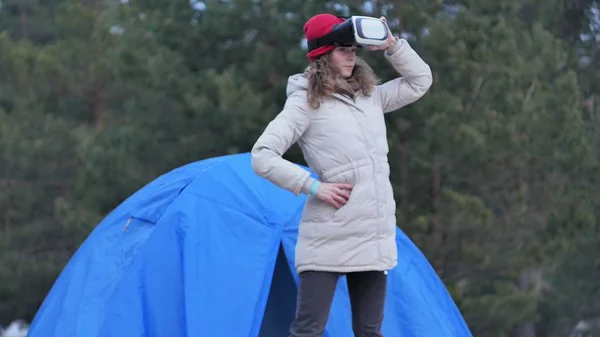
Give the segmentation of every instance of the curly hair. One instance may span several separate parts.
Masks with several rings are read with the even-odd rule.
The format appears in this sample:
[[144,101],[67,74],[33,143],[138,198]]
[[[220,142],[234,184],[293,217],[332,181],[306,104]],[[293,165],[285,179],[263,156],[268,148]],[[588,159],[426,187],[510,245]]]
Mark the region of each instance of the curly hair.
[[315,61],[307,67],[304,73],[308,80],[309,84],[307,97],[309,104],[313,109],[317,109],[320,105],[324,97],[331,95],[336,92],[348,95],[353,98],[355,89],[361,89],[364,95],[369,96],[379,81],[372,68],[361,58],[357,57],[352,74],[349,79],[344,79],[337,75],[331,63],[331,54],[326,54]]

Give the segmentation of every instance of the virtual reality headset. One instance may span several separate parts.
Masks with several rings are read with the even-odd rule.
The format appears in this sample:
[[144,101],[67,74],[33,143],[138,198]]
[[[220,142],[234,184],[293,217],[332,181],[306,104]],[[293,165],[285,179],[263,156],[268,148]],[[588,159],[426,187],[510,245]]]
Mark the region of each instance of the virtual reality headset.
[[319,38],[307,41],[309,52],[322,46],[328,46],[332,45],[339,46],[368,45],[366,46],[381,45],[385,43],[388,37],[388,28],[385,22],[378,18],[363,16],[352,16],[350,17],[342,17],[345,21],[337,25],[327,34]]

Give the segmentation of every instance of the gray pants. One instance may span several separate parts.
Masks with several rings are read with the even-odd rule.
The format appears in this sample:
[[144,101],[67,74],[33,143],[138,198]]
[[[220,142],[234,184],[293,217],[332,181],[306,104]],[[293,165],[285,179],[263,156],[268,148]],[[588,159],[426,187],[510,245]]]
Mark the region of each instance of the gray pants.
[[[334,294],[338,280],[344,274],[327,272],[306,271],[299,274],[300,282],[297,305],[296,317],[290,329],[291,337],[322,337],[327,323]],[[352,310],[352,327],[355,337],[383,337],[381,330],[383,320],[387,279],[386,273],[379,271],[359,272],[346,274],[347,281]]]

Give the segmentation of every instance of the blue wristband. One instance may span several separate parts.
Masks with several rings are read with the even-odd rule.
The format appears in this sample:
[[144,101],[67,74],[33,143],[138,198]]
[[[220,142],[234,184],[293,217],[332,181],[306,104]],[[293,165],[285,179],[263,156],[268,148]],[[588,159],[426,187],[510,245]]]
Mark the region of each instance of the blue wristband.
[[317,180],[315,180],[312,184],[309,190],[309,194],[312,196],[315,196],[317,193],[319,188],[320,182]]

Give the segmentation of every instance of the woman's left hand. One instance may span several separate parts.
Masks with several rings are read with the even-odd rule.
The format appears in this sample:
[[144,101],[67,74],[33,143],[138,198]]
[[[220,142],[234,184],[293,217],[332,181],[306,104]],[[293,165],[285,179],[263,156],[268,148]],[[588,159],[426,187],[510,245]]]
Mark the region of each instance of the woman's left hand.
[[394,46],[395,45],[397,41],[395,37],[387,24],[387,19],[383,16],[379,18],[386,23],[386,25],[388,32],[388,37],[385,43],[381,45],[375,46],[369,46],[368,49],[372,51],[379,50],[387,50]]

